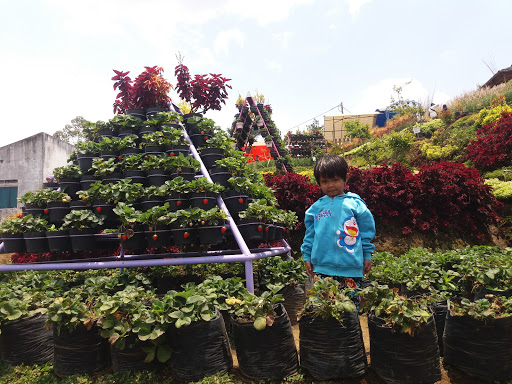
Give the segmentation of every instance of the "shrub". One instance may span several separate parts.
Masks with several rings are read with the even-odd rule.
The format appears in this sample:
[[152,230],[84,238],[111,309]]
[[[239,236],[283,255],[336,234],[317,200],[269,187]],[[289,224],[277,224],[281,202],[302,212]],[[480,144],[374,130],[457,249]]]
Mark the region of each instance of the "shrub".
[[[377,226],[383,226],[389,224],[391,219],[394,223],[398,222],[404,228],[414,225],[420,212],[415,206],[414,198],[414,194],[419,188],[417,180],[410,170],[400,163],[390,166],[385,165],[366,170],[351,167],[349,170],[348,187],[349,191],[356,193],[364,199],[374,216]],[[411,230],[407,229],[403,233],[407,233]]]
[[474,91],[468,92],[460,96],[458,96],[449,102],[448,107],[451,110],[462,112],[463,111],[470,113],[475,113],[482,109],[490,106],[493,99],[500,95],[503,95],[508,103],[512,102],[512,81],[492,87],[483,87]]
[[504,202],[508,202],[512,201],[512,181],[502,181],[496,178],[486,179],[486,183],[492,187],[493,193],[497,200]]
[[464,233],[482,240],[489,227],[499,223],[499,218],[495,212],[501,205],[491,193],[491,187],[486,185],[476,169],[472,167],[467,167],[462,164],[446,162],[422,166],[417,177],[420,185],[418,205],[422,212],[422,223],[418,223],[420,229],[433,231],[436,235],[441,230],[447,233]]
[[263,175],[267,186],[273,189],[276,198],[281,209],[296,212],[299,221],[299,225],[304,222],[305,212],[316,200],[322,196],[321,188],[318,185],[310,183],[309,177],[294,173],[290,173],[273,175],[270,173]]
[[499,168],[509,164],[512,159],[512,113],[507,113],[497,120],[490,124],[485,125],[477,131],[477,139],[471,142],[467,149],[467,158],[473,162],[478,169],[485,170],[490,170]]

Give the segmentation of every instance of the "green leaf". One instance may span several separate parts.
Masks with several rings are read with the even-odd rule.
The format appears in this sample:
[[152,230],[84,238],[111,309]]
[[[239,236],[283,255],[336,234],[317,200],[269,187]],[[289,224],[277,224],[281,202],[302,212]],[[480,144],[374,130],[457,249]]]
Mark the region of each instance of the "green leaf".
[[157,349],[157,358],[159,362],[163,363],[167,361],[171,356],[172,350],[170,346],[166,344],[161,344],[163,345],[159,345]]

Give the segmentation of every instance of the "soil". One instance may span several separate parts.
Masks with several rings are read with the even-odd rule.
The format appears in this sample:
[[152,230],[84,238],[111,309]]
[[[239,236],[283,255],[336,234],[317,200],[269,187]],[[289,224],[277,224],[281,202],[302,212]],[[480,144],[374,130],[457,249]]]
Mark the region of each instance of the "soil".
[[[361,325],[366,353],[369,365],[369,369],[364,376],[357,378],[339,380],[322,382],[322,383],[345,384],[385,384],[385,382],[376,375],[376,373],[371,370],[370,349],[370,342],[366,316],[361,316]],[[436,382],[435,384],[481,384],[483,380],[473,378],[466,375],[462,372],[450,367],[448,369],[441,364],[442,376],[441,380]],[[238,368],[238,363],[233,345],[232,344],[233,368],[232,372],[236,377],[236,379],[244,383],[251,383],[251,381],[243,376]],[[298,352],[299,350],[299,324],[292,326],[292,328]],[[298,384],[307,383],[313,383],[306,379],[302,381],[290,381]]]

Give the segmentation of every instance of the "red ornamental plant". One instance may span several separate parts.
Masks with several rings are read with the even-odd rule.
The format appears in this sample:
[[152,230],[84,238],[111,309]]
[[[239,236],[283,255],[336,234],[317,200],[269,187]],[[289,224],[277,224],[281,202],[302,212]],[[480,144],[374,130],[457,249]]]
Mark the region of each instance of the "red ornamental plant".
[[175,69],[175,75],[177,79],[176,89],[180,98],[191,103],[191,112],[199,112],[204,113],[209,110],[221,110],[221,103],[225,104],[228,96],[227,92],[227,88],[233,88],[226,83],[231,80],[226,78],[219,74],[199,75],[195,75],[192,80],[188,68],[182,62],[182,56],[178,57],[179,63]]
[[145,70],[137,77],[133,83],[131,79],[128,75],[129,71],[125,72],[114,70],[116,75],[111,79],[114,81],[114,90],[120,90],[114,103],[114,113],[122,114],[129,109],[143,109],[153,107],[157,107],[166,108],[170,100],[168,94],[172,86],[162,75],[164,71],[162,67],[155,66],[153,67],[145,67]]
[[321,189],[318,185],[310,183],[309,177],[295,173],[278,174],[274,175],[269,173],[263,175],[267,186],[273,189],[280,208],[287,211],[292,211],[296,213],[299,223],[298,227],[303,225],[306,210],[322,195]]
[[508,113],[492,123],[483,126],[477,132],[477,139],[471,142],[467,149],[467,158],[473,162],[477,168],[487,171],[499,168],[510,164],[512,160],[512,113]]

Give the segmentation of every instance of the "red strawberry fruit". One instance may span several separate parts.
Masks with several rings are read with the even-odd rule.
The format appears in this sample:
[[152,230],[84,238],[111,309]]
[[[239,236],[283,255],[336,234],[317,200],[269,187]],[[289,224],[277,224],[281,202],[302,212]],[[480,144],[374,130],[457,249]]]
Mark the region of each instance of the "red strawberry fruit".
[[44,209],[44,214],[48,214],[49,213],[49,209]]
[[262,231],[263,227],[261,225],[259,226],[258,227],[258,231]]
[[101,207],[97,207],[96,210],[98,213],[101,213],[102,208]]
[[155,233],[152,237],[154,241],[155,239],[155,242],[158,238],[158,235],[156,234]]
[[244,201],[243,198],[239,198],[238,202],[241,204],[243,204]]
[[127,236],[126,235],[122,235],[122,240],[125,241],[127,240]]
[[188,238],[190,236],[189,232],[184,232],[184,236],[183,234],[184,238]]
[[123,159],[122,155],[121,157],[120,155],[118,158],[119,161],[122,161]]
[[208,199],[204,199],[203,202],[204,205],[207,205],[208,203]]
[[176,153],[172,152],[168,155],[171,157],[175,156],[175,154]]
[[182,202],[181,201],[177,201],[176,203],[177,207],[181,206],[182,204]]
[[227,229],[226,227],[222,227],[221,229],[221,233],[225,233]]

